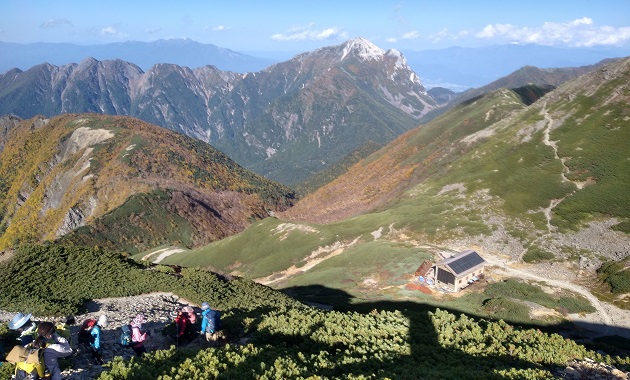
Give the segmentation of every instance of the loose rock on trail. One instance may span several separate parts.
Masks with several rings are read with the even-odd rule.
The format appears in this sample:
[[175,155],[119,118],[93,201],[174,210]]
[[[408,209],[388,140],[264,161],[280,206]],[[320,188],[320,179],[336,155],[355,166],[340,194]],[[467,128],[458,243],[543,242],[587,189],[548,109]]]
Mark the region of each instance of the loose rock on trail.
[[[117,298],[97,299],[87,303],[88,313],[75,315],[76,323],[70,329],[72,334],[73,348],[77,349],[77,353],[71,357],[72,368],[64,370],[62,374],[66,380],[91,380],[97,378],[101,372],[108,370],[107,363],[112,361],[115,356],[122,356],[126,361],[135,355],[134,351],[128,347],[123,347],[118,343],[122,324],[128,324],[138,314],[145,314],[148,323],[143,324],[143,330],[149,331],[150,335],[145,342],[145,346],[149,352],[154,350],[167,349],[172,345],[177,344],[174,336],[165,336],[162,332],[164,327],[171,322],[170,312],[188,305],[195,307],[196,311],[200,311],[198,305],[194,305],[181,298],[169,293],[154,293],[145,295]],[[104,366],[95,365],[90,353],[80,349],[77,344],[77,335],[83,321],[90,318],[97,319],[102,314],[107,315],[109,322],[108,327],[102,330],[101,337],[103,352]],[[203,337],[199,336],[185,347],[190,348],[197,348],[208,347]],[[16,314],[0,310],[0,322],[6,323]],[[51,320],[48,318],[39,318],[33,315],[32,320],[38,321]],[[62,317],[53,321],[62,321]]]

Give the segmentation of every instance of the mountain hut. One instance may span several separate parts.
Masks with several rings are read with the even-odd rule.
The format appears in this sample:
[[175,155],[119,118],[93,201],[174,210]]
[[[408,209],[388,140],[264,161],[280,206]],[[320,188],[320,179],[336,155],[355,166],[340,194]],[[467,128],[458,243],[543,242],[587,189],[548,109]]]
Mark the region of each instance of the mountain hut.
[[454,289],[454,291],[459,291],[480,278],[483,273],[486,262],[476,251],[471,250],[467,250],[435,263],[431,269],[436,286],[445,285]]

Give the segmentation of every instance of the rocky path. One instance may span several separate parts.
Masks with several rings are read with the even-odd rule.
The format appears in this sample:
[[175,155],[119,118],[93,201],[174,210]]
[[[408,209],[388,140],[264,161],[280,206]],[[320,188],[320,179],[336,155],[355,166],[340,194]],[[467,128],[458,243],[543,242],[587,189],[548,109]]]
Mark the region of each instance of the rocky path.
[[[120,346],[118,342],[123,324],[128,324],[134,316],[142,312],[147,318],[148,322],[142,327],[151,333],[145,345],[149,351],[168,348],[177,343],[173,337],[163,335],[162,330],[170,321],[169,313],[173,310],[189,305],[193,306],[199,312],[198,305],[194,305],[170,293],[155,293],[146,295],[130,297],[101,299],[92,301],[87,305],[89,311],[85,314],[75,315],[76,323],[71,329],[73,340],[73,345],[77,352],[72,358],[73,367],[63,372],[66,380],[91,380],[97,378],[100,373],[108,369],[107,365],[99,366],[94,364],[90,354],[76,345],[76,339],[78,331],[83,321],[91,318],[96,319],[103,314],[108,317],[109,325],[102,333],[103,358],[106,363],[111,361],[116,356],[121,356],[127,360],[135,355],[132,349]],[[198,337],[186,347],[204,347],[206,343],[204,339]],[[15,314],[0,311],[0,322],[8,322]],[[34,316],[33,320],[45,320]]]

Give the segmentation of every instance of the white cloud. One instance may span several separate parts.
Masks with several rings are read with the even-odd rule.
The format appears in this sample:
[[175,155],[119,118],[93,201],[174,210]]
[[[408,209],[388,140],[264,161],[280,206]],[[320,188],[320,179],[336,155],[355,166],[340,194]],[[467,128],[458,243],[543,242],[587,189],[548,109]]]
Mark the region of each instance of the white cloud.
[[106,28],[102,28],[99,33],[101,35],[114,35],[118,33],[118,32],[115,28],[111,27],[104,27]]
[[515,29],[517,29],[510,24],[497,24],[493,25],[488,25],[480,32],[476,34],[476,37],[481,38],[493,38],[500,35],[504,35]]
[[395,43],[397,42],[397,38],[391,37],[389,38],[387,38],[386,41],[390,43]]
[[223,25],[217,25],[219,26],[212,27],[211,30],[214,31],[225,31],[227,28]]
[[614,27],[602,27],[599,31],[591,33],[584,33],[583,37],[582,44],[577,46],[614,45],[620,45],[629,41],[630,41],[630,27],[612,28]]
[[593,20],[589,18],[585,17],[582,17],[584,18],[573,20],[570,24],[575,26],[580,25],[591,25],[593,24]]
[[295,27],[289,30],[285,33],[278,33],[271,36],[272,39],[279,41],[298,41],[313,40],[317,41],[321,40],[344,39],[348,38],[346,32],[341,29],[336,27],[332,27],[319,30],[314,29],[314,24],[311,24],[304,26]]
[[111,26],[106,26],[108,27],[101,28],[98,34],[102,36],[111,37],[109,36],[114,37],[119,39],[123,39],[127,37],[127,35],[126,34],[119,31],[115,28]]
[[161,31],[162,28],[160,27],[156,27],[154,28],[150,28],[145,30],[145,32],[150,34],[154,34]]
[[416,39],[420,37],[420,33],[416,30],[413,30],[403,34],[401,38],[404,39]]
[[547,22],[540,26],[536,27],[520,27],[509,24],[496,24],[488,25],[474,35],[481,39],[491,39],[500,38],[509,40],[516,43],[531,43],[543,45],[558,45],[560,44],[577,47],[590,47],[600,45],[619,45],[624,43],[630,41],[630,27],[621,27],[617,28],[609,26],[603,26],[599,27],[595,26],[593,20],[587,17],[583,17],[566,23]]
[[329,39],[337,35],[337,33],[338,33],[336,28],[328,28],[323,30],[316,34],[316,39],[319,40],[325,39]]
[[54,18],[48,20],[44,22],[40,25],[40,28],[54,28],[59,27],[65,25],[73,26],[73,24],[68,20],[64,18]]
[[429,39],[433,42],[438,42],[442,40],[448,39],[452,39],[455,40],[459,38],[464,37],[470,34],[470,32],[465,30],[459,31],[458,33],[454,34],[450,32],[446,27],[438,32],[433,34],[429,35]]

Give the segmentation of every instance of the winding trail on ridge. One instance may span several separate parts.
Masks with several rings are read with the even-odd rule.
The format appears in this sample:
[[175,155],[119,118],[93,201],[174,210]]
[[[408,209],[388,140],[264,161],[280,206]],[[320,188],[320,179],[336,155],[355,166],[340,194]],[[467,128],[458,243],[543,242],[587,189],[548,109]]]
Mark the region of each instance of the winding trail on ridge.
[[[546,108],[546,103],[543,107],[543,114],[544,118],[547,122],[547,124],[544,131],[543,144],[552,148],[554,153],[554,158],[562,163],[561,179],[563,183],[569,182],[575,185],[578,191],[586,186],[586,182],[575,181],[568,179],[566,175],[571,171],[566,164],[566,158],[562,157],[562,159],[558,154],[557,141],[551,140],[550,136],[554,122]],[[551,219],[551,213],[554,208],[566,198],[566,197],[558,199],[552,199],[548,208],[544,210],[545,215],[547,219],[547,224],[549,232],[552,232]]]
[[[562,166],[561,177],[561,181],[564,183],[569,182],[574,184],[578,190],[584,187],[585,183],[576,181],[569,180],[566,175],[570,170],[566,163],[566,158],[561,158],[558,154],[557,141],[551,140],[550,135],[553,128],[554,121],[547,110],[545,102],[542,108],[543,116],[546,122],[542,141],[544,145],[552,148],[554,153],[554,158],[560,162]],[[558,199],[551,199],[548,207],[541,209],[546,219],[547,231],[549,235],[554,232],[554,228],[551,223],[552,217],[552,213],[555,207],[563,201],[567,197],[563,197]],[[519,255],[518,259],[520,260],[527,251],[526,247]],[[531,242],[535,243],[548,235],[543,235]]]
[[[587,289],[583,287],[568,281],[562,281],[550,279],[521,269],[510,268],[505,261],[497,260],[485,257],[486,261],[496,266],[501,271],[507,274],[542,282],[557,287],[569,290],[578,293],[586,298],[596,310],[595,320],[602,325],[595,334],[602,336],[611,334],[613,320],[604,304]],[[577,190],[582,189],[586,183],[569,180],[566,175],[571,171],[565,163],[566,159],[559,156],[557,142],[551,139],[550,135],[553,128],[554,121],[547,110],[545,103],[542,109],[544,119],[546,122],[542,141],[544,145],[552,148],[554,153],[554,158],[562,163],[561,180],[563,183],[570,182],[574,184]],[[555,231],[551,222],[553,209],[567,197],[557,199],[551,199],[548,207],[542,210],[545,216],[548,234],[538,237],[534,242],[544,238]],[[572,315],[572,320],[578,322],[582,321],[585,322],[594,323],[578,315]],[[519,256],[519,260],[527,250],[526,248]]]

